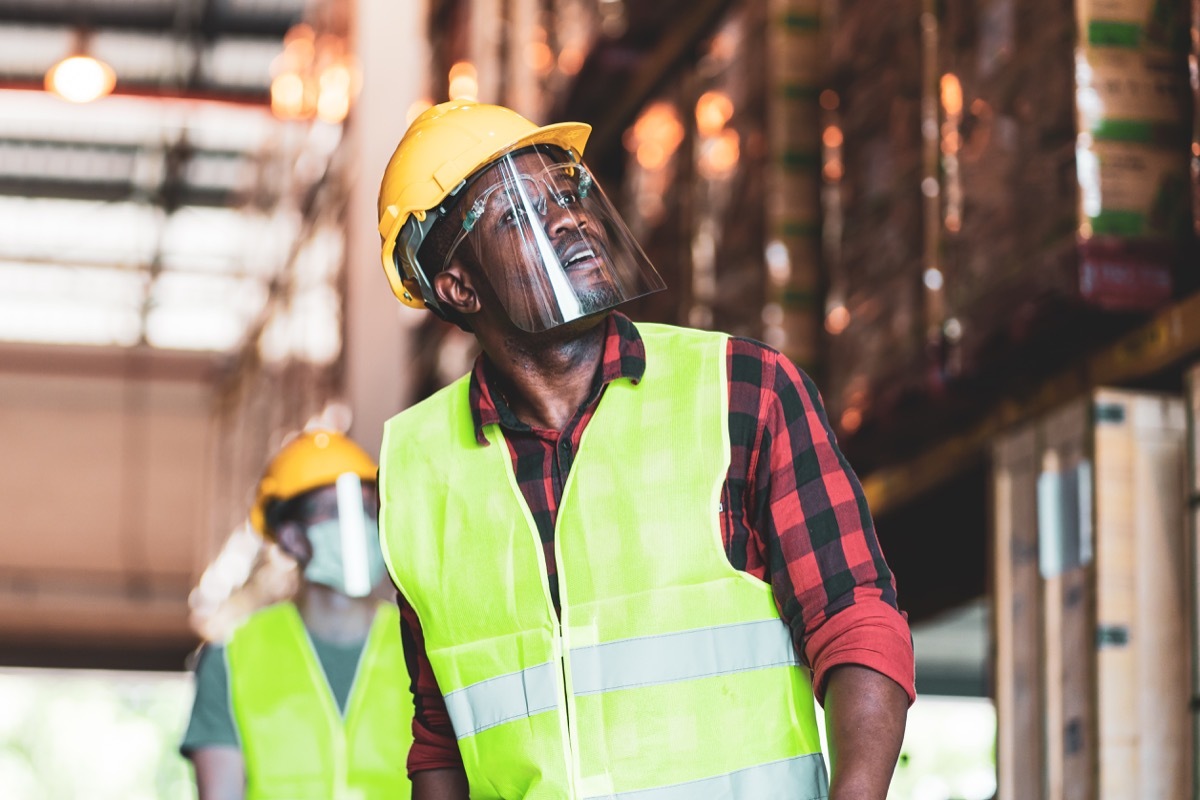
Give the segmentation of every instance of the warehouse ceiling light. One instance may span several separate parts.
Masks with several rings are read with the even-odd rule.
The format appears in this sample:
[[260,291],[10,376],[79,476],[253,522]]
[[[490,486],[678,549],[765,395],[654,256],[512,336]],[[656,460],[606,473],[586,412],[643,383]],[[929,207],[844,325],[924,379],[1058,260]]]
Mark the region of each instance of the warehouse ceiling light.
[[80,104],[92,102],[112,93],[116,83],[116,74],[108,64],[87,53],[87,35],[81,32],[77,35],[72,54],[57,63],[48,70],[45,77],[45,86],[48,91],[67,101]]
[[695,114],[698,132],[704,136],[715,136],[721,133],[734,114],[734,105],[728,94],[720,91],[708,91],[701,95],[696,104]]
[[360,89],[361,77],[357,61],[349,51],[344,37],[330,33],[319,34],[309,23],[299,23],[291,28],[285,37],[283,51],[276,56],[271,65],[272,82],[270,87],[272,112],[281,120],[309,120],[315,118],[335,126],[345,120]]
[[478,100],[479,91],[478,74],[476,68],[472,63],[465,61],[456,62],[451,68],[448,77],[448,93],[451,100]]

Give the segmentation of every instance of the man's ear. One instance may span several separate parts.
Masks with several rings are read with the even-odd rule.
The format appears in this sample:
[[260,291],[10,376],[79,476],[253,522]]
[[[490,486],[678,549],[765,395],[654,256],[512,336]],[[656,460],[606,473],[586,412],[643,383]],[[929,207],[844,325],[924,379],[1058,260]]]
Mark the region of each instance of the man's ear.
[[281,549],[292,558],[296,560],[302,568],[311,560],[313,553],[311,544],[301,525],[292,521],[280,523],[275,532],[276,540]]
[[479,295],[474,286],[474,278],[459,260],[454,260],[446,269],[434,276],[433,287],[439,302],[444,308],[454,311],[461,315],[470,315],[479,312],[481,308]]

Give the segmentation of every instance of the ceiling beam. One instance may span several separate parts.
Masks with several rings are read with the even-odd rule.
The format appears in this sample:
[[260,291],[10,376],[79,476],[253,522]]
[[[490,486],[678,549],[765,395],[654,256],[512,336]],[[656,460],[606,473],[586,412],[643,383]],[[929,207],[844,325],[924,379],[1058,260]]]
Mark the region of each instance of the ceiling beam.
[[[66,24],[95,31],[99,29],[114,29],[175,35],[178,30],[175,8],[151,9],[113,5],[101,7],[79,7],[69,12],[32,1],[19,4],[6,3],[0,6],[0,24],[32,25],[61,27]],[[196,33],[204,38],[211,39],[223,36],[237,36],[281,39],[290,27],[300,20],[302,9],[290,14],[231,14],[214,11],[204,14]]]
[[[204,85],[186,88],[169,88],[156,84],[141,84],[120,78],[111,96],[139,98],[160,101],[177,101],[197,103],[212,103],[260,107],[270,107],[270,90],[266,86],[260,91],[241,89],[229,89]],[[0,90],[46,92],[43,79],[39,77],[25,80],[0,80]]]
[[[31,198],[113,202],[131,201],[145,194],[145,189],[134,184],[132,180],[104,181],[55,180],[38,177],[18,177],[0,176],[0,196],[17,196]],[[194,206],[214,208],[224,208],[237,206],[241,198],[238,192],[217,188],[184,185],[177,188],[172,198],[172,207]]]

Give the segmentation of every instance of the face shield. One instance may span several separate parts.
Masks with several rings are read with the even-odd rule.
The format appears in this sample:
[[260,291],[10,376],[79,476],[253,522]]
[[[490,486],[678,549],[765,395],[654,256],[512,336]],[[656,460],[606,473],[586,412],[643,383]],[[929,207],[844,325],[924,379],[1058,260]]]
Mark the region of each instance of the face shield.
[[304,570],[304,577],[311,582],[324,585],[350,597],[363,597],[369,594],[382,577],[386,569],[380,548],[374,494],[371,490],[365,491],[360,478],[355,473],[344,473],[338,477],[334,486],[318,490],[305,497],[299,514],[312,549],[312,556]]
[[529,149],[501,157],[467,185],[452,217],[462,224],[439,269],[443,269],[457,256],[479,266],[513,324],[524,331],[538,333],[623,303],[666,287],[619,215],[585,167],[564,152]]

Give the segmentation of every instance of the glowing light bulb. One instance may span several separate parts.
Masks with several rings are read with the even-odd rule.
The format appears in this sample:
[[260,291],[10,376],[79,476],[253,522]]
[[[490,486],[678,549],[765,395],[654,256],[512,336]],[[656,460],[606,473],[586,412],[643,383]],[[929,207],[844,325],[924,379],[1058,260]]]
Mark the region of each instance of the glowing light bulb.
[[47,90],[70,102],[77,103],[88,103],[110,94],[115,86],[116,76],[112,68],[107,64],[90,56],[76,55],[67,58],[52,67],[46,74],[45,83]]
[[723,92],[715,91],[709,91],[701,95],[697,102],[695,113],[698,131],[705,136],[714,136],[719,134],[732,117],[734,112],[734,106],[729,96]]
[[454,64],[449,73],[449,82],[448,91],[450,99],[458,99],[477,100],[479,92],[478,74],[474,65],[465,61]]
[[304,117],[305,105],[305,86],[302,77],[295,73],[284,73],[275,77],[272,81],[270,89],[271,93],[271,107],[274,114],[282,119],[298,119]]

